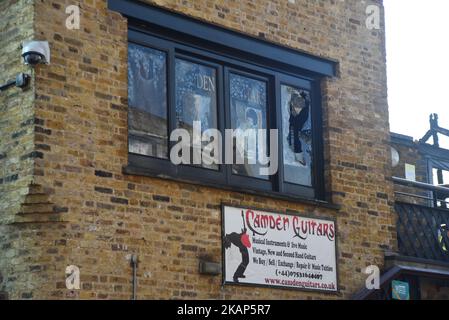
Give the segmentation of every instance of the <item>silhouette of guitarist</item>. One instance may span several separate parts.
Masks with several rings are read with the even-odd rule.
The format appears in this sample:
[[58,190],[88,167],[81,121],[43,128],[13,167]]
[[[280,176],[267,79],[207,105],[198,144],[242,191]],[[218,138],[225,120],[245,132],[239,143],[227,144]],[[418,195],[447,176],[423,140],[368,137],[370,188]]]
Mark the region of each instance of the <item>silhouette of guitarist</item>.
[[234,244],[240,251],[242,258],[241,262],[237,268],[234,274],[233,279],[234,282],[239,282],[239,278],[245,278],[244,273],[249,263],[249,255],[248,248],[251,248],[251,244],[245,223],[243,210],[242,212],[243,228],[240,234],[234,232],[230,234],[226,234],[224,241],[225,250],[231,247],[231,244]]

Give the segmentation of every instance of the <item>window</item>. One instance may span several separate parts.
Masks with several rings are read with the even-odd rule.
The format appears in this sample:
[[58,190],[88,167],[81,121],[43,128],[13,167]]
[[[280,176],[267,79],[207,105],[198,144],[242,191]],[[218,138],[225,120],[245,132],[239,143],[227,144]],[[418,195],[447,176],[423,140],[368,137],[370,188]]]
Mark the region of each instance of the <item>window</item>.
[[166,59],[165,52],[131,43],[128,47],[129,62],[128,67],[128,86],[129,108],[129,152],[168,159],[167,98]]
[[312,152],[312,130],[310,112],[310,96],[309,92],[293,86],[281,84],[281,100],[282,134],[283,153],[284,181],[289,183],[312,186],[312,173],[311,169],[313,161]]
[[[146,13],[147,24],[138,23],[130,19],[128,52],[129,138],[129,164],[124,172],[146,174],[213,186],[228,189],[282,196],[324,200],[322,131],[320,81],[323,76],[334,74],[335,69],[331,62],[201,23],[148,6],[126,6],[129,17]],[[189,143],[187,148],[178,148],[186,139]],[[175,130],[182,133],[175,139],[171,136]],[[178,165],[174,159],[182,156],[183,161]],[[271,166],[275,167],[274,171],[264,170]],[[271,130],[278,130],[274,137]],[[120,0],[110,0],[110,4]]]
[[[449,163],[445,159],[441,159],[432,157],[428,157],[428,161],[429,171],[432,175],[430,181],[436,186],[440,186],[447,187],[449,183]],[[438,207],[449,208],[449,195],[445,192],[435,191],[433,195],[434,199],[434,204]]]
[[[231,121],[230,125],[232,129],[238,129],[237,134],[236,144],[241,144],[236,146],[236,150],[241,150],[244,152],[241,156],[246,164],[238,164],[236,160],[232,166],[232,174],[235,174],[268,180],[269,176],[260,174],[259,169],[258,148],[261,148],[260,152],[265,155],[268,150],[267,140],[267,136],[259,137],[256,135],[251,135],[246,138],[243,137],[239,139],[239,135],[244,135],[247,129],[267,129],[267,82],[262,79],[257,79],[235,73],[229,73],[229,92]],[[257,140],[260,138],[264,139],[261,143]]]
[[[193,138],[194,121],[199,122],[201,135],[208,135],[209,129],[218,129],[217,107],[216,68],[179,58],[175,58],[175,101],[177,128],[184,128],[189,132],[189,136]],[[214,170],[218,170],[217,163],[207,164],[201,161],[200,166]],[[206,143],[202,143],[201,152],[203,150]],[[194,163],[193,158],[188,162]],[[191,158],[193,157],[193,152],[190,152]],[[206,161],[209,163],[214,161]],[[193,140],[190,144],[193,145]]]

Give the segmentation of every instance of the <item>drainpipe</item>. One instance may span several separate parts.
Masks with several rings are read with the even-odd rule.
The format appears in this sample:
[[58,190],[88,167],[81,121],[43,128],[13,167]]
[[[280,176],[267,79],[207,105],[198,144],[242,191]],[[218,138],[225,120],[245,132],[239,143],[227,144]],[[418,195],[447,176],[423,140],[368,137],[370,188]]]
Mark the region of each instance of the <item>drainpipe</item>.
[[133,270],[133,278],[132,280],[133,286],[132,300],[136,300],[137,298],[137,272],[138,260],[137,255],[133,254],[131,257],[131,263]]

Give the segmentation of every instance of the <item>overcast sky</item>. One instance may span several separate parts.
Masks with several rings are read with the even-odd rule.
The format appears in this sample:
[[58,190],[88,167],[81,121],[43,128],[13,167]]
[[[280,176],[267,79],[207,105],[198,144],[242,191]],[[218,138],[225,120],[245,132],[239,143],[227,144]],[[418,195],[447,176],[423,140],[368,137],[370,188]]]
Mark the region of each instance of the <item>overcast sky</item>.
[[[447,96],[449,92],[449,0],[384,0],[386,20],[388,82],[389,107],[391,131],[408,135],[418,139],[422,137],[429,128],[428,119],[430,113],[439,113],[440,126],[449,128],[449,100]],[[445,148],[449,147],[449,138],[443,142]]]

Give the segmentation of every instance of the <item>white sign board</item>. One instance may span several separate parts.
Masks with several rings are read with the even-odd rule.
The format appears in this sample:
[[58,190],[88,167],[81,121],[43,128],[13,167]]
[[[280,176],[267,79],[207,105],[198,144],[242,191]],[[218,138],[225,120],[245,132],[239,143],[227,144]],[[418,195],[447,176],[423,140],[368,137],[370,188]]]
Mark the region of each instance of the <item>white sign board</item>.
[[415,166],[411,164],[406,163],[405,166],[405,178],[410,181],[416,181],[416,173]]
[[224,255],[223,269],[225,283],[253,284],[274,287],[282,287],[333,292],[337,291],[336,250],[335,246],[336,230],[334,221],[303,217],[228,206],[223,206],[223,245]]

